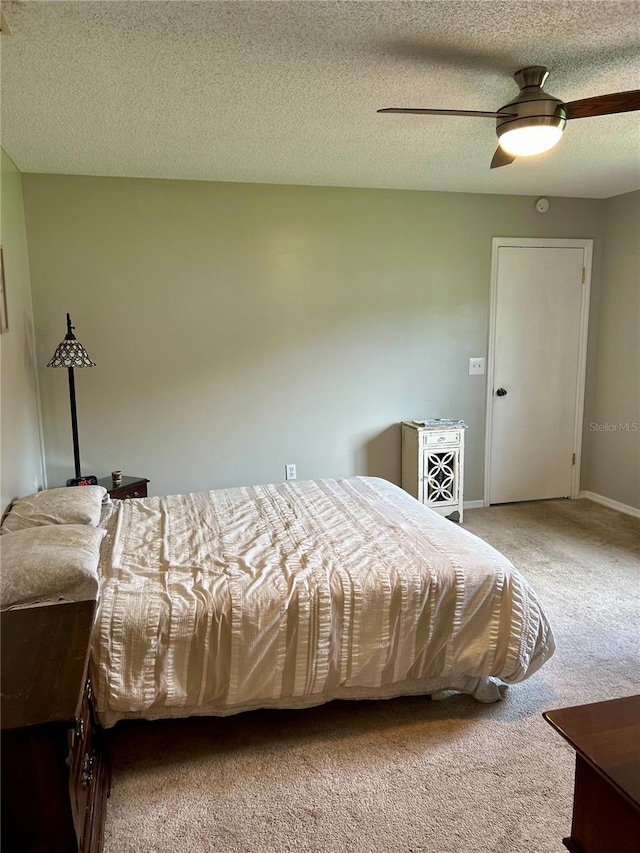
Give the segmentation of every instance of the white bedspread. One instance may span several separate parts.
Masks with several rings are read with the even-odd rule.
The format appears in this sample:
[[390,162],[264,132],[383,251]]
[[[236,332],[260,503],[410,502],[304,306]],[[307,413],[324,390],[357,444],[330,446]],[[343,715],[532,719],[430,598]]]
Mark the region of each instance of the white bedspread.
[[379,478],[358,478],[287,483],[118,502],[104,524],[107,530],[101,561],[101,593],[92,653],[98,715],[105,726],[128,717],[158,718],[202,714],[223,715],[258,707],[302,707],[338,698],[388,696],[431,689],[481,689],[489,675],[514,683],[533,673],[554,651],[553,636],[537,597],[523,577],[492,547],[425,507],[397,487]]

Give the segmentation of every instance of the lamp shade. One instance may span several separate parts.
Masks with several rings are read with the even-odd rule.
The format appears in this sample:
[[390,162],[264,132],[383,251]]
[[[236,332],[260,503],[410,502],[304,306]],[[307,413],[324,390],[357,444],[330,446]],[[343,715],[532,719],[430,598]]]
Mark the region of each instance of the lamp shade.
[[51,360],[48,362],[47,367],[62,368],[79,368],[92,367],[96,366],[89,356],[85,349],[75,337],[69,314],[67,314],[67,333],[63,341],[58,345]]
[[501,148],[514,156],[530,156],[549,150],[558,143],[563,134],[563,127],[544,123],[528,124],[523,121],[521,125],[517,127],[508,126],[500,132],[499,143]]

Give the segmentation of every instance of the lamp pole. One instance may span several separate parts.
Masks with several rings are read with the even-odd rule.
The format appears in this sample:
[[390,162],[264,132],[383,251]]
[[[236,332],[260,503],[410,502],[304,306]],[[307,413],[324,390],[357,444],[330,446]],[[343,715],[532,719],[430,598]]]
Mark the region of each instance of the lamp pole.
[[[74,369],[71,365],[68,369],[68,375],[70,402],[72,433],[75,470],[75,477],[79,479],[81,475],[78,430],[75,385]],[[70,314],[67,312],[67,333],[64,340],[74,340],[75,338],[72,329]]]
[[77,420],[76,401],[75,388],[74,369],[70,366],[68,373],[70,400],[71,415],[72,433],[74,454],[75,474],[76,478],[81,477],[79,445]]
[[97,480],[93,475],[83,477],[81,472],[76,401],[74,367],[91,367],[95,366],[82,346],[77,340],[73,332],[73,327],[69,313],[67,313],[67,332],[63,341],[56,350],[53,357],[48,364],[49,367],[66,367],[68,371],[68,377],[71,419],[74,460],[75,474],[75,479],[67,481],[67,485],[83,485]]

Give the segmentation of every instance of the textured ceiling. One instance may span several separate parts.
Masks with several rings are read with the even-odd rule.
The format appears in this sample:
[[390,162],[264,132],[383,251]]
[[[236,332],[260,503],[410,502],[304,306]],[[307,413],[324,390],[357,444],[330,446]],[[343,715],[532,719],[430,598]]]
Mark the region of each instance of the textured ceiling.
[[492,171],[488,167],[497,142],[492,119],[376,114],[378,107],[401,106],[494,110],[518,93],[511,73],[528,64],[543,64],[552,70],[546,89],[564,101],[640,87],[640,4],[634,2],[531,2],[379,1],[205,2],[174,0],[39,2],[3,2],[12,34],[2,37],[2,144],[23,172],[106,175],[588,197],[607,197],[640,188],[640,112],[571,121],[559,146],[547,154]]

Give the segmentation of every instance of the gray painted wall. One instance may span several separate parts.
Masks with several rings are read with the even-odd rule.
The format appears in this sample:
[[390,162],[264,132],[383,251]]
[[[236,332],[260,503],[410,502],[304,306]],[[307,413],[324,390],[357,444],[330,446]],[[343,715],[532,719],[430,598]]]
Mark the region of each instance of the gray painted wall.
[[282,480],[285,462],[297,463],[299,479],[370,474],[400,482],[400,420],[436,416],[462,417],[467,421],[466,500],[482,498],[485,389],[483,376],[468,376],[468,358],[486,355],[492,236],[582,237],[595,239],[594,287],[597,291],[604,202],[585,199],[552,199],[548,214],[536,214],[532,197],[34,175],[24,176],[49,485],[61,484],[73,468],[65,375],[44,366],[64,332],[65,311],[71,312],[79,336],[98,367],[77,372],[79,422],[83,472],[104,475],[115,468],[151,478],[150,493],[159,494]]
[[588,405],[585,415],[585,458],[582,474],[582,488],[640,510],[640,190],[603,201],[605,211],[601,273],[593,345],[593,365],[589,374]]
[[1,162],[0,241],[3,248],[9,322],[9,331],[0,336],[0,514],[5,511],[13,498],[39,490],[43,487],[43,463],[41,449],[32,301],[31,295],[21,180],[21,175],[4,150],[0,149]]

